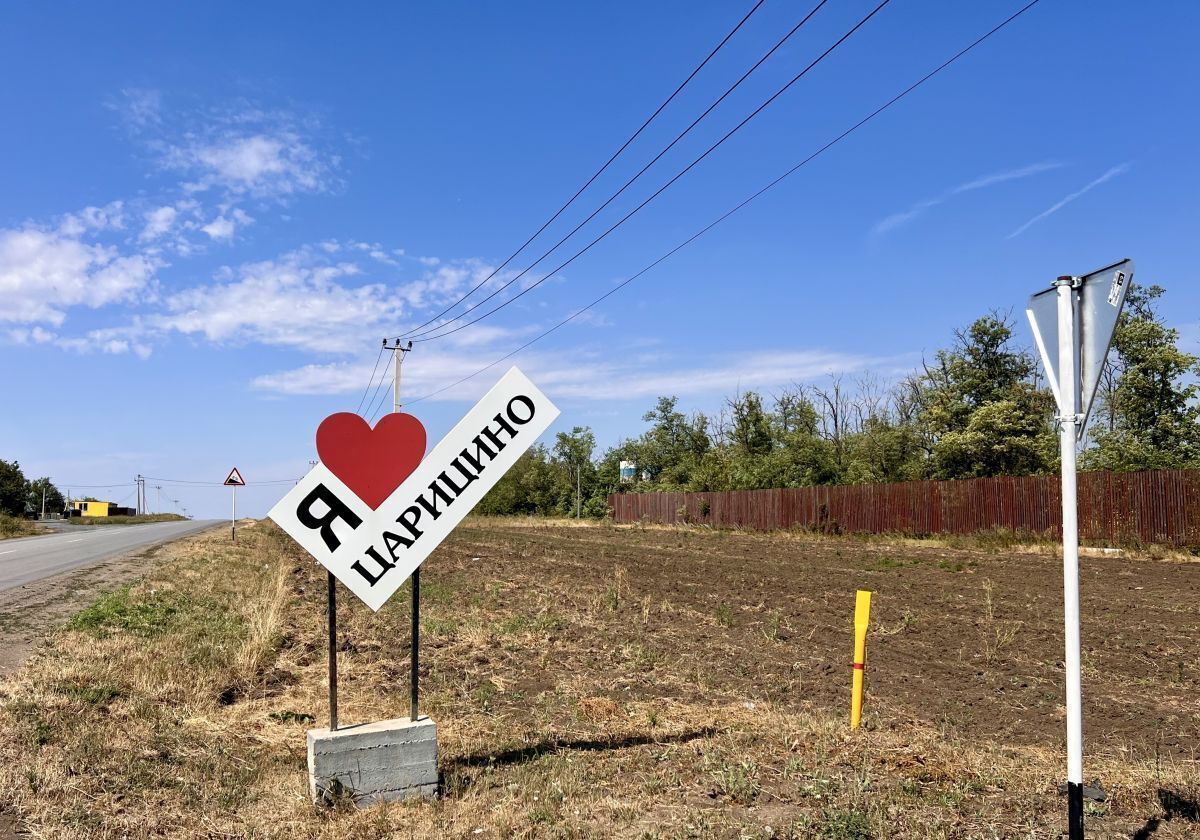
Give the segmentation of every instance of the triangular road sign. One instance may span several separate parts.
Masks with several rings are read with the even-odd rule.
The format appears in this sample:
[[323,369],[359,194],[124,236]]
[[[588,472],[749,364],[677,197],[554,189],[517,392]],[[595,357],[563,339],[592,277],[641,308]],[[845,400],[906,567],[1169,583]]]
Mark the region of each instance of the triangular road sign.
[[1072,330],[1075,340],[1075,394],[1061,394],[1058,345],[1059,329],[1057,306],[1057,286],[1030,297],[1027,313],[1060,413],[1082,415],[1076,429],[1081,437],[1092,410],[1096,391],[1126,294],[1134,273],[1134,262],[1127,259],[1083,276],[1073,288],[1073,321]]
[[245,486],[246,483],[238,470],[235,466],[230,472],[224,482],[224,485],[229,486]]

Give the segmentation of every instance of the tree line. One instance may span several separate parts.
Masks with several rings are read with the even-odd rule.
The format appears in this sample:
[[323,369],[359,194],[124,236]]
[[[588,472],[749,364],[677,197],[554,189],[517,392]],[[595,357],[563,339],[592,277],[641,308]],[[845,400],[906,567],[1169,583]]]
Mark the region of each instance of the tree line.
[[[750,391],[729,397],[715,416],[680,410],[677,397],[663,395],[643,417],[647,429],[596,456],[594,433],[586,426],[558,434],[553,445],[531,448],[485,498],[478,511],[487,514],[528,514],[603,517],[610,492],[713,491],[1052,473],[1059,469],[1058,440],[1054,425],[1055,402],[1035,351],[1015,344],[1013,315],[995,310],[956,332],[951,346],[939,350],[908,375],[889,383],[869,374],[853,379],[837,375],[820,384],[791,386],[771,395]],[[1097,394],[1079,468],[1121,471],[1200,467],[1199,357],[1181,350],[1179,331],[1166,325],[1159,311],[1164,288],[1135,285],[1130,287]],[[636,464],[632,480],[621,481],[620,462]]]
[[66,499],[48,477],[33,479],[27,479],[16,460],[11,462],[0,459],[0,512],[14,517],[33,517],[39,515],[43,509],[48,513],[61,513],[66,507]]

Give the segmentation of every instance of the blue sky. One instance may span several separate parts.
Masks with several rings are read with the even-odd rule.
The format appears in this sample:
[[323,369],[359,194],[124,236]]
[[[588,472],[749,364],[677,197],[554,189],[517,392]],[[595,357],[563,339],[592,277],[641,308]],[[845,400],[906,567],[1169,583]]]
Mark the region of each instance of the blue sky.
[[[251,482],[299,477],[314,454],[313,431],[326,414],[357,407],[383,338],[424,322],[493,270],[593,173],[743,15],[752,3],[203,4],[26,4],[0,10],[0,109],[8,117],[0,139],[0,344],[8,387],[0,421],[0,455],[63,486],[124,484],[85,492],[119,500],[132,492],[132,476],[219,481],[235,463]],[[659,394],[678,394],[684,407],[711,410],[737,388],[770,391],[839,374],[894,377],[951,340],[953,330],[995,307],[1020,314],[1027,296],[1061,273],[1085,271],[1129,255],[1138,261],[1138,279],[1167,286],[1166,316],[1195,342],[1199,293],[1193,281],[1197,212],[1196,5],[1044,0],[1006,30],[695,243],[514,360],[564,409],[557,428],[590,424],[604,446],[641,429],[640,416]],[[479,325],[418,346],[405,365],[405,391],[412,398],[438,389],[506,354],[650,262],[805,157],[1017,9],[1019,2],[894,0],[796,85],[643,211],[568,268]],[[496,298],[504,301],[627,212],[733,126],[872,9],[875,3],[832,0],[727,100],[575,239]],[[511,278],[575,225],[693,119],[814,5],[770,0],[563,218],[488,285]],[[504,365],[412,407],[436,441],[504,371]],[[222,489],[167,484],[192,514],[226,516],[228,497]],[[281,492],[266,485],[242,493],[242,510],[260,516]]]

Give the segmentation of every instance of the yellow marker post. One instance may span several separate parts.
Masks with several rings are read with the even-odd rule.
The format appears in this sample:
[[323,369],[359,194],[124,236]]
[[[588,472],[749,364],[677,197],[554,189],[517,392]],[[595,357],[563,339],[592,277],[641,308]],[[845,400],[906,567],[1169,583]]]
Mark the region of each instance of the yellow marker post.
[[863,693],[865,670],[865,649],[870,610],[871,592],[864,590],[857,591],[854,624],[854,655],[852,681],[852,699],[850,720],[852,729],[857,728],[860,723],[863,700]]

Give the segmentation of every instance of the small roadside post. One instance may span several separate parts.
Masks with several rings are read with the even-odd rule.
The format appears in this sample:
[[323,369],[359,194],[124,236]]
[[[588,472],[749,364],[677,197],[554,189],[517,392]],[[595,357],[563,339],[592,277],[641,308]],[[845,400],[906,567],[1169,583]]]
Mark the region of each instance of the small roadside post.
[[[506,374],[426,456],[426,429],[414,415],[397,410],[384,415],[374,427],[356,413],[342,412],[327,416],[317,428],[316,443],[319,461],[267,514],[337,580],[375,612],[408,580],[412,579],[412,679],[408,717],[344,726],[337,721],[336,604],[332,585],[328,590],[331,726],[307,731],[310,796],[318,804],[344,791],[358,804],[437,795],[437,728],[428,715],[418,715],[419,584],[416,573],[422,563],[559,415],[559,409],[515,366]],[[394,408],[400,408],[398,388]]]
[[1059,410],[1056,420],[1060,441],[1062,494],[1067,754],[1068,837],[1072,840],[1083,840],[1083,760],[1079,585],[1078,520],[1076,473],[1076,452],[1092,408],[1097,387],[1134,269],[1133,261],[1127,259],[1085,275],[1059,277],[1048,290],[1032,295],[1026,311]]
[[852,665],[852,690],[850,723],[851,729],[857,729],[860,725],[863,701],[865,675],[866,641],[869,623],[871,599],[872,591],[858,590],[856,596],[854,622],[854,653]]
[[238,469],[233,467],[224,482],[224,485],[232,488],[231,535],[231,540],[236,543],[236,491],[238,486],[245,486],[245,482]]

